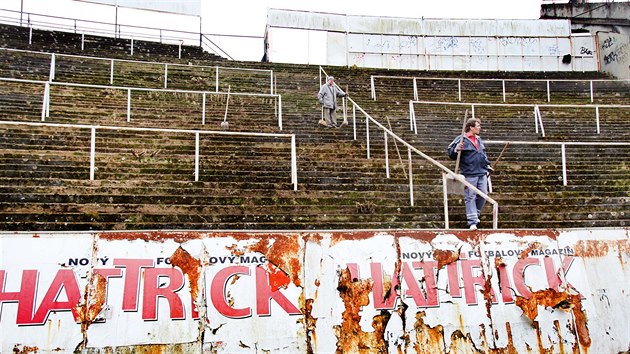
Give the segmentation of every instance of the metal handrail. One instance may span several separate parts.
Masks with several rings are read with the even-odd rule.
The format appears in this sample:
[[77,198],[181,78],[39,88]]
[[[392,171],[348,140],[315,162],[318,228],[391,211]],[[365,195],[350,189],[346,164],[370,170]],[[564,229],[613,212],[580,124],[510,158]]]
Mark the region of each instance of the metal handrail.
[[95,169],[95,141],[97,129],[108,130],[136,131],[147,132],[157,132],[178,133],[195,134],[195,163],[194,170],[195,182],[199,182],[199,138],[200,134],[206,134],[240,136],[271,137],[290,138],[291,154],[291,181],[294,191],[298,190],[297,167],[297,160],[295,134],[267,133],[241,132],[179,129],[153,128],[123,127],[117,126],[86,125],[78,124],[39,123],[31,122],[6,121],[0,121],[0,124],[7,125],[14,125],[44,127],[56,127],[86,129],[90,129],[91,133],[90,150],[90,180],[94,180]]
[[[498,203],[493,199],[468,182],[460,175],[456,174],[448,168],[436,160],[425,154],[405,141],[373,118],[350,97],[346,97],[348,101],[352,103],[353,107],[353,118],[354,140],[356,140],[356,111],[357,109],[365,115],[366,119],[366,139],[367,159],[370,159],[369,121],[371,121],[384,132],[386,164],[386,173],[389,178],[389,171],[387,143],[387,137],[390,136],[408,148],[409,173],[410,205],[414,206],[413,191],[413,182],[411,170],[412,162],[411,153],[414,152],[441,170],[442,174],[444,207],[445,229],[449,229],[448,202],[446,186],[447,184],[446,180],[447,176],[460,182],[493,205],[493,229],[498,229]],[[324,69],[320,65],[320,83],[321,81],[321,73],[328,76]]]
[[[8,78],[0,78],[0,82],[2,81],[37,84],[44,85],[43,102],[41,121],[44,122],[50,115],[50,85],[86,88],[115,89],[127,91],[127,122],[131,122],[131,91],[160,92],[198,94],[202,95],[202,101],[201,124],[205,126],[205,109],[206,95],[228,95],[226,92],[217,92],[192,90],[159,89],[122,86],[114,86],[87,84],[56,82]],[[232,93],[228,94],[234,96],[257,97],[271,97],[277,99],[277,105],[274,105],[274,111],[278,118],[278,127],[281,131],[283,127],[282,116],[282,102],[281,95],[275,94]]]
[[546,142],[524,141],[513,141],[491,140],[486,140],[484,144],[489,145],[496,144],[500,145],[504,145],[509,143],[511,145],[544,145],[559,146],[561,150],[562,170],[562,177],[563,185],[568,186],[567,171],[566,146],[626,146],[630,147],[630,142],[600,142],[602,141],[594,142],[552,142],[544,141]]
[[417,125],[414,104],[435,105],[446,105],[470,107],[472,112],[472,118],[475,118],[475,108],[480,106],[484,107],[526,107],[532,109],[534,117],[535,132],[539,134],[539,127],[543,138],[545,134],[542,117],[540,110],[541,107],[560,108],[591,108],[595,110],[595,122],[597,131],[597,135],[601,133],[600,126],[600,108],[626,108],[630,109],[630,105],[612,104],[519,104],[497,103],[469,103],[455,102],[433,101],[425,101],[409,100],[409,109],[410,129],[417,135]]
[[458,83],[458,100],[462,102],[461,87],[461,81],[477,81],[502,82],[502,91],[503,101],[506,102],[506,82],[537,82],[546,83],[547,102],[551,102],[551,97],[550,82],[589,82],[590,103],[594,102],[594,95],[593,82],[621,82],[630,83],[630,79],[592,79],[588,80],[570,79],[506,79],[486,78],[482,79],[478,78],[458,78],[436,77],[395,76],[381,75],[371,75],[370,79],[371,91],[371,98],[376,101],[376,90],[375,79],[380,78],[392,79],[413,80],[414,100],[419,101],[417,85],[417,80],[430,81],[428,80],[457,81]]
[[142,64],[161,65],[165,67],[165,88],[167,88],[168,67],[180,67],[204,69],[214,69],[216,73],[215,84],[215,91],[219,93],[219,70],[226,70],[263,73],[270,76],[270,94],[273,94],[273,79],[271,79],[273,75],[273,69],[264,69],[246,68],[214,66],[193,65],[148,61],[144,61],[125,59],[119,59],[100,57],[52,53],[18,49],[0,47],[0,51],[17,52],[42,55],[40,54],[51,55],[51,64],[50,75],[51,81],[54,80],[54,57],[64,57],[86,59],[103,60],[112,63],[110,66],[110,85],[113,81],[113,69],[114,63],[119,62]]

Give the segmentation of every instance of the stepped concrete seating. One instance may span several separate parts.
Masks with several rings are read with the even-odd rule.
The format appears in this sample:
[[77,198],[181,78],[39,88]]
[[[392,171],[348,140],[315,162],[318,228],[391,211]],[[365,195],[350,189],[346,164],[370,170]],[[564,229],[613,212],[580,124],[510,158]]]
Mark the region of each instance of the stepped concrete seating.
[[[426,101],[493,103],[562,104],[574,103],[579,104],[628,104],[630,100],[630,80],[616,80],[599,72],[582,73],[576,72],[518,73],[518,77],[513,73],[467,73],[463,76],[450,73],[428,72],[402,72],[396,77],[387,72],[374,77],[374,88],[377,100],[414,100],[413,79],[415,77],[419,100]],[[502,92],[505,83],[505,100]],[[591,82],[593,96],[591,102]],[[549,82],[549,94],[546,88]]]
[[[402,147],[399,154],[389,140],[390,179],[385,176],[383,133],[371,125],[370,159],[366,159],[365,122],[358,113],[356,142],[350,125],[341,129],[329,129],[319,126],[320,109],[315,97],[319,87],[317,66],[230,62],[222,65],[272,69],[277,77],[277,91],[283,98],[283,132],[297,135],[299,191],[292,191],[288,169],[286,144],[263,141],[246,142],[228,139],[207,144],[202,161],[200,182],[193,182],[190,139],[170,134],[125,134],[114,132],[97,134],[97,147],[105,147],[104,154],[97,153],[96,181],[88,179],[87,132],[69,134],[65,129],[1,126],[3,164],[0,189],[4,200],[0,213],[0,228],[10,230],[151,229],[155,228],[192,229],[287,229],[444,228],[441,175],[438,170],[417,156],[413,157],[413,188],[414,206],[410,206],[407,153]],[[628,149],[616,147],[568,147],[567,187],[563,185],[560,153],[557,146],[515,145],[508,148],[493,179],[494,197],[501,204],[499,226],[506,228],[628,226]],[[463,114],[455,115],[417,136],[409,131],[408,99],[400,99],[395,93],[378,102],[371,101],[369,79],[371,74],[385,74],[384,70],[337,68],[326,68],[363,108],[385,125],[388,117],[393,131],[418,148],[452,167],[454,163],[446,159],[444,149],[460,128]],[[92,114],[93,97],[90,104],[80,103],[86,93],[76,92],[76,96],[52,98],[51,118],[62,120],[70,114],[70,109],[61,110],[56,104],[77,105],[74,119]],[[465,227],[463,204],[459,196],[450,196],[449,201],[450,227]],[[509,140],[522,137],[522,126],[508,130],[506,121],[506,128],[495,133],[484,123],[484,139]],[[267,118],[251,113],[248,131],[263,131],[270,126]],[[33,92],[31,102],[34,120],[42,99]],[[488,144],[490,158],[497,158],[503,144]],[[0,84],[0,95],[10,101],[20,90],[5,91]],[[489,207],[482,216],[482,227],[491,227],[491,216]],[[181,123],[193,112],[168,112]],[[146,109],[146,127],[157,122],[151,109]],[[3,113],[3,117],[21,119],[17,109]],[[267,156],[256,155],[270,145],[276,147]],[[62,54],[64,46],[61,41],[54,49]],[[133,83],[136,72],[123,77]],[[180,84],[185,88],[185,74]],[[243,89],[235,82],[233,89]],[[540,139],[531,136],[532,144]],[[159,97],[156,106],[164,104]]]
[[24,49],[47,52],[58,52],[58,47],[63,46],[63,53],[70,54],[98,56],[104,56],[112,58],[119,58],[149,60],[168,62],[179,62],[193,58],[198,61],[221,61],[222,57],[203,51],[199,46],[181,45],[181,54],[179,45],[139,40],[133,40],[133,54],[132,50],[132,40],[123,38],[116,38],[65,32],[33,29],[5,24],[0,24],[0,47]]

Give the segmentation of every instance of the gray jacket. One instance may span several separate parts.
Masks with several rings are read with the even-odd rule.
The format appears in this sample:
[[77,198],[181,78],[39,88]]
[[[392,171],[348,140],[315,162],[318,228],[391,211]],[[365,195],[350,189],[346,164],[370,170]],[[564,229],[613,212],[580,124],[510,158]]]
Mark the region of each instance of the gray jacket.
[[322,85],[318,94],[318,99],[321,105],[325,108],[332,109],[336,109],[337,105],[337,97],[345,97],[347,94],[337,87],[338,86],[332,85],[332,86],[327,83]]

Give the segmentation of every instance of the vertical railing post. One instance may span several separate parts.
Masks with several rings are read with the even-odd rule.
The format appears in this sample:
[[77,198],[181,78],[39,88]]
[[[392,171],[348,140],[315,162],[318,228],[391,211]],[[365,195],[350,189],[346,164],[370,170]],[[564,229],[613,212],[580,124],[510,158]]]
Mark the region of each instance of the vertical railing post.
[[132,57],[134,54],[134,38],[131,38],[130,45],[130,51]]
[[498,229],[498,211],[499,207],[497,203],[493,204],[493,229]]
[[590,100],[592,104],[594,101],[593,84],[593,80],[590,80]]
[[564,143],[562,144],[561,144],[562,164],[563,185],[563,186],[567,186],[567,177],[566,158],[566,148]]
[[274,79],[273,70],[270,70],[270,94],[274,95]]
[[537,110],[537,106],[535,105],[533,108],[533,113],[535,124],[535,133],[537,134],[539,133],[538,122]]
[[206,95],[205,91],[202,95],[202,125],[205,125],[206,111]]
[[45,82],[45,86],[44,90],[42,107],[41,120],[43,122],[45,121],[45,117],[47,116],[48,107],[50,84],[49,82]]
[[419,100],[418,90],[417,85],[417,80],[414,76],[413,81],[413,85],[414,99],[415,101]]
[[110,64],[110,85],[113,85],[114,73],[114,59],[111,59]]
[[356,119],[356,106],[353,101],[352,112],[353,110],[353,140],[357,141],[357,136]]
[[96,128],[92,126],[91,131],[90,152],[90,180],[94,180],[95,178],[95,140]]
[[217,65],[215,68],[215,92],[218,93],[219,91],[219,68]]
[[417,136],[417,126],[415,112],[413,101],[410,101],[409,103],[410,119],[410,130],[413,131]]
[[461,87],[461,79],[458,79],[458,99],[461,103],[462,100]]
[[366,114],[365,118],[366,128],[366,145],[367,155],[367,159],[370,159],[370,143],[369,124],[369,118]]
[[548,80],[546,81],[547,87],[547,102],[550,102],[550,80]]
[[281,95],[278,95],[278,121],[279,129],[281,130],[283,129],[282,122],[282,100]]
[[51,60],[49,74],[49,81],[51,82],[55,80],[55,72],[56,60],[56,56],[54,52],[51,56]]
[[505,81],[503,78],[502,83],[502,88],[503,102],[506,102],[506,88]]
[[448,199],[447,178],[447,174],[443,172],[442,174],[443,190],[443,195],[444,215],[445,229],[449,230],[449,224],[448,203]]
[[600,134],[600,119],[599,106],[595,106],[596,116],[596,120],[597,134]]
[[408,160],[409,180],[410,201],[410,206],[414,206],[413,182],[412,158],[411,150],[409,147],[408,149]]
[[164,71],[164,86],[165,90],[167,88],[168,76],[168,64],[165,64]]
[[292,134],[291,139],[291,164],[292,178],[292,182],[294,185],[294,191],[298,191],[297,167],[296,146],[296,141],[295,134]]
[[200,137],[200,133],[196,131],[195,136],[195,146],[194,167],[194,176],[195,182],[199,182],[199,155]]
[[81,39],[81,51],[84,51],[85,41],[85,34],[86,33],[82,32]]
[[474,118],[475,118],[475,104],[471,104],[471,117]]
[[[374,80],[374,76],[372,75],[370,76],[371,90],[371,97],[375,102],[376,100],[375,85]],[[320,75],[321,77],[321,72]],[[321,78],[320,81],[321,83]]]
[[342,97],[342,109],[343,123],[346,124],[347,124],[347,101],[345,97]]
[[386,178],[390,178],[389,160],[388,153],[388,135],[386,131],[384,131],[384,141],[385,157],[386,177]]
[[131,88],[127,89],[127,122],[130,122],[131,106]]

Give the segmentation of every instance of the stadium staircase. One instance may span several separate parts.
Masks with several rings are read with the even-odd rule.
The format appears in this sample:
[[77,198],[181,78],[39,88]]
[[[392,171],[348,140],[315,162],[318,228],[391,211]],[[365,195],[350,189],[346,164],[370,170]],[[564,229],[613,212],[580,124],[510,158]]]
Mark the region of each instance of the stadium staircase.
[[[50,85],[50,114],[44,122],[68,126],[0,125],[0,230],[136,230],[140,229],[305,230],[415,228],[445,228],[441,172],[417,155],[413,157],[413,207],[410,202],[407,149],[389,139],[390,178],[386,178],[383,132],[370,125],[370,156],[368,160],[364,116],[356,110],[356,141],[353,130],[352,106],[348,107],[349,125],[336,130],[317,125],[321,110],[315,96],[319,88],[319,66],[226,61],[193,48],[182,48],[182,59],[177,45],[143,43],[144,49],[130,53],[128,40],[92,36],[81,51],[78,35],[35,30],[29,46],[27,29],[2,25],[0,37],[0,78],[34,80],[38,82],[0,80],[0,121],[41,123],[44,83],[49,77],[51,53],[57,53],[54,83]],[[497,143],[488,144],[489,156],[495,161],[508,140],[512,142],[505,151],[493,177],[493,198],[499,202],[499,228],[549,228],[630,225],[630,150],[629,146],[566,145],[567,185],[563,184],[560,146],[541,144],[546,141],[628,142],[628,108],[602,108],[601,133],[593,132],[592,120],[582,126],[582,111],[574,108],[541,107],[547,136],[534,133],[532,108],[488,107],[476,109],[483,122],[483,138]],[[454,163],[446,158],[445,147],[460,131],[466,107],[453,105],[415,105],[418,134],[410,131],[409,100],[414,97],[409,81],[393,80],[377,86],[377,101],[370,97],[370,75],[524,79],[606,79],[599,73],[536,73],[424,72],[328,67],[324,69],[339,78],[337,82],[369,114],[418,149],[453,169]],[[552,104],[590,104],[588,81],[559,82]],[[465,102],[503,103],[496,90],[497,81],[479,80],[465,90]],[[298,189],[294,191],[290,175],[290,145],[286,137],[209,134],[210,131],[296,134]],[[510,93],[507,103],[546,104],[546,95],[538,83],[527,82]],[[421,100],[458,102],[451,82],[425,82],[419,93]],[[594,103],[630,105],[627,83],[610,81],[598,94]],[[450,228],[465,228],[462,196],[449,196]],[[118,128],[97,128],[94,181],[89,179],[91,129],[70,127],[69,124]],[[278,122],[278,100],[270,94],[270,76],[259,70],[245,71],[236,69],[274,70],[274,91],[282,96],[282,131]],[[198,182],[194,177],[195,131],[200,131],[200,161]],[[61,54],[116,58],[116,76],[110,85],[110,61]],[[121,87],[153,89],[132,92],[131,120],[127,121],[127,91]],[[211,94],[215,89],[215,66],[235,69],[221,71],[220,94]],[[491,207],[483,213],[481,228],[491,228]],[[207,91],[205,125],[201,117],[202,98],[199,90]],[[173,62],[168,78],[168,90],[164,89],[164,64]],[[231,93],[227,110],[229,129],[222,129],[229,87]],[[127,130],[119,128],[176,129],[181,131]],[[77,87],[60,83],[100,85],[112,87]]]

